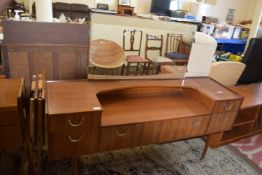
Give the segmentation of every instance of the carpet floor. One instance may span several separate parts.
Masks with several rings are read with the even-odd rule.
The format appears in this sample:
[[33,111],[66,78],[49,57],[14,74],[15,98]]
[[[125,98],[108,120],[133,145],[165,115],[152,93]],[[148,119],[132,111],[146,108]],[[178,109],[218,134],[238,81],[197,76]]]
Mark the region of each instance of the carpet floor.
[[252,137],[246,138],[239,141],[231,144],[232,146],[236,148],[249,159],[257,165],[258,167],[262,169],[262,134],[260,134]]
[[[221,147],[217,149],[209,149],[205,159],[201,161],[199,159],[205,143],[200,139],[192,139],[190,140],[182,141],[158,145],[152,145],[130,149],[118,150],[117,151],[81,156],[79,160],[79,174],[84,175],[257,175],[262,174],[251,166],[243,159],[228,148],[228,146]],[[69,159],[50,162],[47,161],[47,157],[45,157],[43,162],[44,174],[53,175],[69,175],[71,170],[71,162]]]

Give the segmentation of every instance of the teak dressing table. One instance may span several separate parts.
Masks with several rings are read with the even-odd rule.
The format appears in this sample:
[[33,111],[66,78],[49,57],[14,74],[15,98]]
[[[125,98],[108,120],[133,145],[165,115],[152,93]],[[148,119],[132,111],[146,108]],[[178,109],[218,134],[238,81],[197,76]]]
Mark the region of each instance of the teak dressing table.
[[[77,174],[77,157],[80,155],[150,144],[154,144],[209,135],[230,130],[237,114],[243,99],[244,98],[209,78],[189,78],[177,80],[127,80],[93,81],[69,81],[47,82],[47,123],[49,159],[54,160],[70,157],[73,157],[73,173]],[[203,155],[204,156],[209,145],[206,144]]]

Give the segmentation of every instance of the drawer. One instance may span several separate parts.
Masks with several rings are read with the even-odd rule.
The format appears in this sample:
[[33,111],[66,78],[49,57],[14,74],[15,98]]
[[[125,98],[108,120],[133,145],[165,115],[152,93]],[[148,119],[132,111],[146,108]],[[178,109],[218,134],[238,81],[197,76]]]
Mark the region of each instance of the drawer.
[[17,110],[0,110],[0,126],[11,125],[19,124],[20,122],[19,118],[19,114]]
[[241,104],[241,100],[234,100],[232,101],[224,101],[218,102],[216,103],[214,108],[214,112],[223,112],[232,111],[239,110]]
[[65,131],[72,130],[76,130],[80,128],[84,129],[91,124],[92,125],[97,125],[97,123],[93,123],[94,121],[99,123],[100,125],[100,117],[101,113],[100,112],[96,112],[94,113],[89,113],[71,114],[67,114],[55,116],[49,116],[48,119],[47,123],[48,127],[50,133],[64,133]]
[[232,112],[214,113],[211,118],[209,126],[207,132],[209,133],[207,134],[214,133],[229,130],[231,129],[236,117],[238,113],[238,111],[232,111]]
[[129,125],[125,125],[108,127],[104,127],[101,129],[101,133],[99,149],[101,151],[116,150],[114,149],[128,148],[138,146],[142,144],[142,140],[143,124],[131,124]]
[[73,133],[69,135],[66,133],[62,134],[55,134],[49,135],[48,142],[49,158],[52,160],[57,160],[71,157],[75,155],[77,141],[82,139],[78,134],[74,133]]
[[180,119],[176,119],[169,121],[163,121],[162,124],[160,131],[159,140],[160,144],[162,142],[174,141],[175,140],[181,139],[190,138],[203,135],[205,134],[208,124],[210,116],[209,115],[206,115],[202,116],[195,117]]
[[0,150],[9,149],[16,149],[22,147],[23,141],[22,142],[22,137],[20,125],[14,125],[12,126],[0,127],[0,141],[1,139],[0,146]]

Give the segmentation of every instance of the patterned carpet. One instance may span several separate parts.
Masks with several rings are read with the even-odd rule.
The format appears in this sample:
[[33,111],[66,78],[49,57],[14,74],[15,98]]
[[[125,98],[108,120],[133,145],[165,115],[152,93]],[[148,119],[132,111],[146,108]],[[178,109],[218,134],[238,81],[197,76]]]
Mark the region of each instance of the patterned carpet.
[[[84,175],[257,175],[261,173],[252,168],[252,167],[228,148],[225,146],[215,150],[209,149],[208,153],[205,159],[201,161],[199,160],[204,144],[203,140],[197,139],[191,139],[193,140],[182,141],[159,145],[152,145],[130,149],[121,150],[110,152],[84,156],[80,157],[79,166],[79,174]],[[52,175],[69,175],[71,170],[71,164],[69,160],[66,160],[47,162],[47,156],[43,162],[45,174]]]
[[262,134],[260,134],[258,135],[244,139],[241,140],[232,144],[231,145],[237,148],[240,152],[246,156],[252,161],[260,168],[262,169]]

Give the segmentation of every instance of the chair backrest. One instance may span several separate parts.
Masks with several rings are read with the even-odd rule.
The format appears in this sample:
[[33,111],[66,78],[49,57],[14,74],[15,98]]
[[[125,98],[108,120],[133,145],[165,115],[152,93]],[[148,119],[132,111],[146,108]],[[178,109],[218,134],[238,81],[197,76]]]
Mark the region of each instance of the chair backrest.
[[213,57],[214,57],[217,46],[217,43],[215,39],[209,35],[200,32],[196,32],[194,37],[194,41],[191,49],[187,66],[187,72],[184,77],[191,77],[208,76],[210,69]]
[[97,67],[106,68],[115,68],[120,67],[124,64],[125,60],[125,55],[123,49],[116,43],[110,40],[98,39],[99,40],[95,40],[91,41],[90,46],[90,51],[89,60],[91,64]]
[[[154,35],[146,34],[146,38],[145,51],[145,58],[148,58],[148,51],[159,51],[159,56],[162,56],[163,44],[163,35],[158,36]],[[154,44],[158,44],[157,46]]]
[[[125,29],[123,32],[123,50],[126,51],[134,52],[138,52],[139,57],[141,53],[142,40],[143,36],[143,32],[141,30],[131,29]],[[138,46],[136,49],[135,46],[136,42],[138,45]],[[129,41],[129,44],[127,45],[126,41]]]
[[167,35],[166,44],[166,50],[165,54],[166,54],[170,52],[180,52],[180,45],[182,41],[183,37],[183,35],[181,34],[172,34],[168,33]]
[[239,62],[235,62],[228,61],[224,62],[216,62],[211,64],[210,72],[209,73],[209,77],[213,78],[215,80],[226,86],[234,86],[238,80],[244,70],[246,66],[245,64]]
[[262,61],[261,57],[262,53],[262,38],[252,38],[249,43],[249,45],[244,57],[242,61],[242,63],[246,64],[246,68],[240,78],[238,82],[238,84],[247,84],[261,82],[262,80],[262,73],[261,69]]

